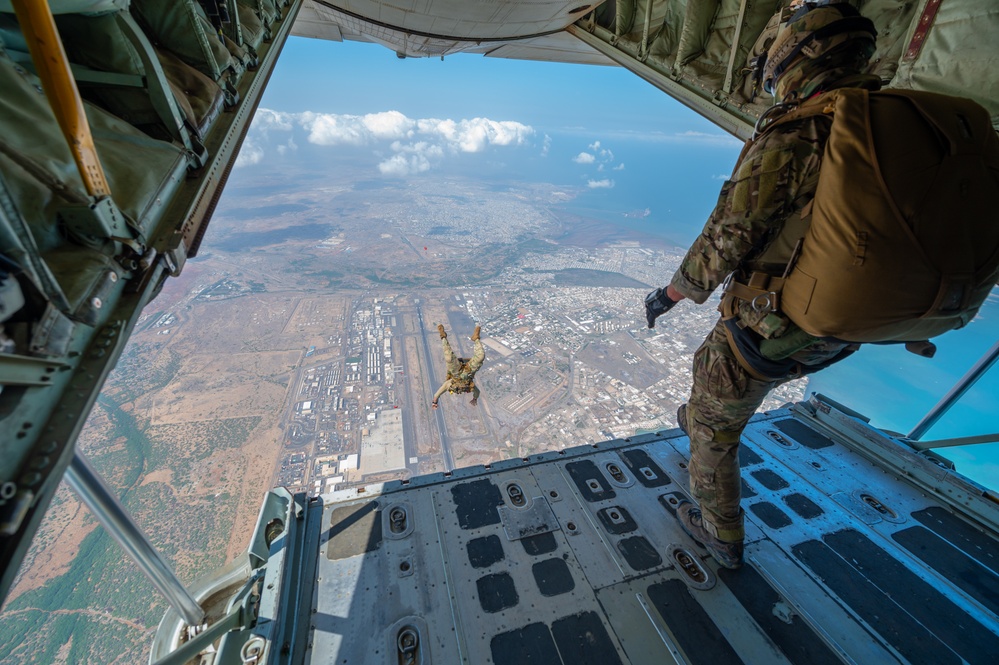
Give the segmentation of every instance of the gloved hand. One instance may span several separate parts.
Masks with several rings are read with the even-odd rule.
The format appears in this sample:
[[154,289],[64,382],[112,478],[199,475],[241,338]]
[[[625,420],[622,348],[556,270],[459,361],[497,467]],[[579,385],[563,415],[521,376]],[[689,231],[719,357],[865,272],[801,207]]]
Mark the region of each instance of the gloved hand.
[[677,301],[672,300],[667,294],[667,287],[662,287],[648,294],[645,299],[645,309],[648,326],[650,329],[654,328],[655,321],[658,317],[667,312],[677,304]]

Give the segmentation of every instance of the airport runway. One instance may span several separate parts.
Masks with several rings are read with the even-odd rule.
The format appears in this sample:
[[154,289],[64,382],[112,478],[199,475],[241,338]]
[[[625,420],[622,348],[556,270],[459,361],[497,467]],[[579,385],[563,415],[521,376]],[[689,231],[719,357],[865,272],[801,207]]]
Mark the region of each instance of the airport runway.
[[[417,303],[416,308],[427,361],[427,375],[432,391],[436,392],[443,381],[437,379],[434,369],[434,362],[435,356],[431,351],[428,339],[428,335],[425,331],[421,305]],[[438,409],[433,411],[437,421],[441,442],[442,460],[446,471],[452,471],[455,467],[450,447],[444,415],[442,409]]]

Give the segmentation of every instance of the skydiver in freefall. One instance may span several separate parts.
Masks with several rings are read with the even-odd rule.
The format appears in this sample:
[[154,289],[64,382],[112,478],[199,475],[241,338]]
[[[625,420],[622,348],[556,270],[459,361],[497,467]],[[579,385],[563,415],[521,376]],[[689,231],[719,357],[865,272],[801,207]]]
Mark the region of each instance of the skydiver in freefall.
[[432,408],[437,409],[439,405],[438,399],[445,391],[455,394],[471,392],[473,396],[469,403],[473,406],[477,405],[480,392],[474,381],[475,374],[484,362],[484,349],[480,339],[480,326],[476,325],[471,339],[474,344],[474,352],[471,359],[457,357],[451,348],[447,339],[447,334],[442,324],[437,326],[440,335],[447,372],[447,378],[435,394],[432,403]]

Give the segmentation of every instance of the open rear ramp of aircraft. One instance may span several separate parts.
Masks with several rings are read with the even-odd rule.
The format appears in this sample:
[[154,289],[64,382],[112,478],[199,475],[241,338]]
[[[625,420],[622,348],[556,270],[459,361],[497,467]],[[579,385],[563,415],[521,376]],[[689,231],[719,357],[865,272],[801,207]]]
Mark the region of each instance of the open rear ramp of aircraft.
[[[194,588],[185,619],[168,612],[154,641],[152,663],[446,663],[993,662],[999,650],[999,499],[957,474],[931,455],[819,399],[760,417],[747,429],[742,462],[748,529],[747,564],[741,571],[719,570],[707,553],[683,533],[671,512],[688,487],[686,437],[674,430],[312,498],[278,489],[267,494],[248,552]],[[0,228],[5,238],[2,282],[6,315],[0,349],[3,472],[0,478],[0,595],[5,595],[64,474],[73,482],[89,480],[75,441],[143,309],[196,252],[280,51],[290,32],[381,43],[405,57],[442,57],[457,53],[622,65],[740,137],[772,100],[755,88],[750,65],[775,5],[742,0],[621,0],[598,3],[462,0],[313,2],[296,25],[301,0],[226,0],[228,22],[193,0],[109,0],[42,2],[0,0]],[[999,119],[995,50],[999,12],[977,0],[867,0],[860,5],[880,31],[875,71],[890,86],[974,97]],[[94,510],[121,532],[122,512]],[[140,565],[158,562],[150,552],[139,552]]]
[[[757,417],[745,432],[740,458],[747,523],[746,565],[736,572],[719,567],[701,546],[684,534],[674,515],[674,505],[687,494],[688,441],[678,429],[310,498],[283,496],[290,529],[280,535],[274,515],[262,517],[258,530],[273,528],[268,555],[258,551],[260,567],[248,577],[260,596],[258,624],[242,644],[255,640],[266,662],[323,664],[358,663],[594,663],[989,663],[999,648],[999,550],[995,530],[999,508],[994,495],[818,397],[810,402]],[[167,615],[153,650],[166,649],[178,625]]]

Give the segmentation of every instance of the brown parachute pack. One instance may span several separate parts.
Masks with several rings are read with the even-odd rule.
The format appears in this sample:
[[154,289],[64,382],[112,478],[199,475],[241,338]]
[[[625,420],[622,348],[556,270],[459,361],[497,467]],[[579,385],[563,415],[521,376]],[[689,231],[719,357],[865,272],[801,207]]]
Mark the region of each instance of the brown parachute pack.
[[[457,376],[448,371],[446,379],[453,382],[448,392],[454,394],[472,392],[475,386],[474,380],[461,378],[460,374]],[[460,373],[467,371],[469,370],[467,363],[462,362]]]
[[767,284],[764,301],[773,305],[808,334],[854,342],[921,341],[965,325],[970,322],[999,279],[999,141],[986,110],[971,100],[918,91],[868,91],[861,89],[840,89],[819,95],[771,122],[764,131],[797,119],[822,114],[832,115],[831,133],[825,149],[810,222],[789,271]]

